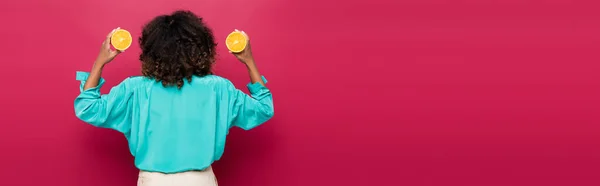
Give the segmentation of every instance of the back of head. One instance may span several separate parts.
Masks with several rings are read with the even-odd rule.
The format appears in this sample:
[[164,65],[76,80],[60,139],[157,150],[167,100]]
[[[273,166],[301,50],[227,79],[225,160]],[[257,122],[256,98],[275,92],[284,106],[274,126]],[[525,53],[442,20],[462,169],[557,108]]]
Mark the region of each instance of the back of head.
[[180,89],[183,85],[185,80],[191,81],[192,76],[205,76],[211,74],[211,70],[212,66],[215,61],[215,50],[216,44],[211,29],[204,23],[202,18],[197,16],[189,11],[177,11],[169,15],[162,15],[155,18],[144,26],[139,42],[141,50],[140,59],[142,62],[142,74],[145,76],[160,82],[165,86],[176,86]]

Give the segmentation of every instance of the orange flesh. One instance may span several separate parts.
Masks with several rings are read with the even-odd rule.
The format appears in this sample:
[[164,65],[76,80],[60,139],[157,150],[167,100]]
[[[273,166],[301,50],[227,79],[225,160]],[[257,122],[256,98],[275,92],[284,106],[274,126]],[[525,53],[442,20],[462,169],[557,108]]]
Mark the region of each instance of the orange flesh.
[[227,36],[226,41],[226,45],[229,50],[235,53],[241,52],[245,49],[248,42],[248,40],[244,33],[238,31],[234,31]]
[[116,31],[115,31],[111,37],[111,43],[114,48],[118,50],[123,51],[127,49],[131,46],[132,42],[132,37],[130,33],[126,30],[120,29]]

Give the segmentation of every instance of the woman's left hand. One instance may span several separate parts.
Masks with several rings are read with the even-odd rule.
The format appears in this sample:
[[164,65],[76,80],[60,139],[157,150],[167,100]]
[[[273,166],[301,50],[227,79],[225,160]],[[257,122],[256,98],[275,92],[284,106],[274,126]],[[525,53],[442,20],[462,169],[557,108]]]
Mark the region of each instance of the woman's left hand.
[[122,52],[123,51],[115,50],[111,49],[111,37],[114,32],[120,28],[115,28],[117,29],[113,29],[106,37],[106,38],[102,44],[101,49],[96,60],[96,63],[100,63],[98,64],[103,65],[107,64],[113,60],[116,56]]

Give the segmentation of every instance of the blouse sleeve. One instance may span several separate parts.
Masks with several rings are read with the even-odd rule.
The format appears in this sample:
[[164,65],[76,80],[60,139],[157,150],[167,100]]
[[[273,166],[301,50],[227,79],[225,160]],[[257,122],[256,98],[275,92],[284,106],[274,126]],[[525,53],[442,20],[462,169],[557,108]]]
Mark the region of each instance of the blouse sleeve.
[[[236,89],[231,85],[229,91],[230,98],[229,103],[232,103],[229,113],[233,114],[229,117],[232,118],[231,125],[239,127],[245,130],[249,130],[256,127],[265,122],[273,117],[274,111],[272,95],[269,89],[259,83],[247,84],[251,97],[240,90]],[[263,82],[267,83],[266,79],[262,76]]]
[[97,127],[113,129],[123,133],[129,132],[131,119],[131,98],[133,93],[131,87],[128,83],[129,78],[125,80],[118,85],[112,88],[108,94],[101,95],[100,89],[106,80],[101,79],[98,86],[84,90],[84,85],[89,75],[87,72],[77,72],[77,80],[81,82],[80,87],[80,95],[75,99],[74,106],[76,116],[83,121]]

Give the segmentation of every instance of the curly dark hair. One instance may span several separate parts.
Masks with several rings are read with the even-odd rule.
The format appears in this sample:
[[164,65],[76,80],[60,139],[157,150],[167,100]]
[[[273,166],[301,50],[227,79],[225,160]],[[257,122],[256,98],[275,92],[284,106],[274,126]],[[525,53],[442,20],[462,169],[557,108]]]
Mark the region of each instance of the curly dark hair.
[[189,11],[180,10],[168,15],[162,15],[155,18],[144,26],[139,42],[142,51],[139,58],[142,63],[142,74],[159,82],[162,82],[163,86],[176,86],[180,89],[184,83],[184,79],[191,83],[192,76],[204,76],[212,74],[211,68],[214,63],[216,54],[215,49],[216,45],[211,29],[204,23],[202,18]]

